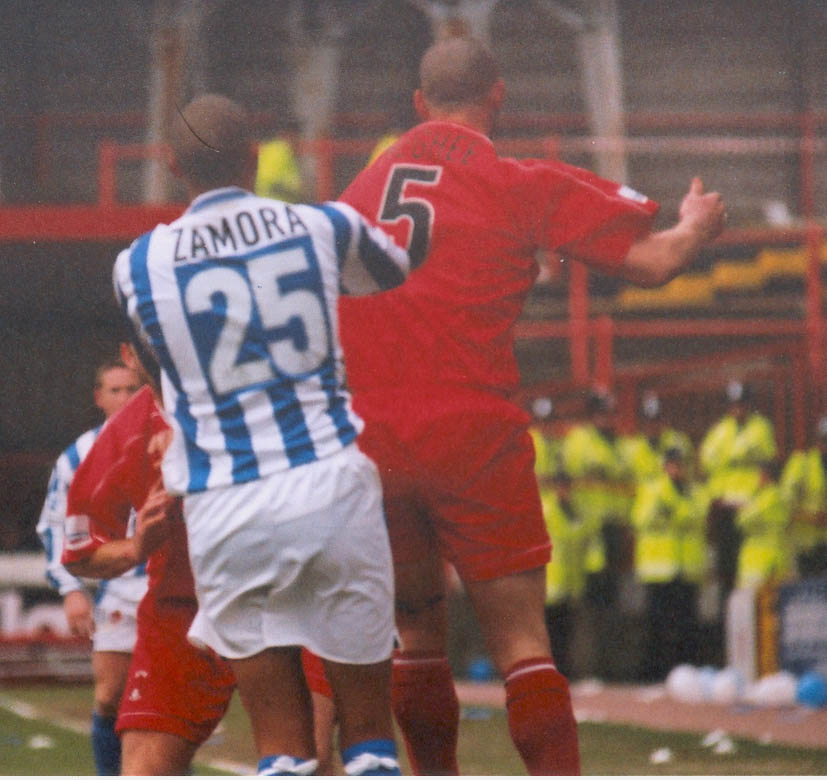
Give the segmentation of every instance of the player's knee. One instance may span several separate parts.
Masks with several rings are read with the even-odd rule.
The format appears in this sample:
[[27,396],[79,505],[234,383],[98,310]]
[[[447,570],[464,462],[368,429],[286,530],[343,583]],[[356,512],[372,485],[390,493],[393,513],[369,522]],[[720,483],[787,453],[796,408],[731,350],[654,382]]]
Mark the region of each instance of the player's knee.
[[129,729],[122,733],[122,774],[134,776],[181,776],[190,774],[190,766],[196,750],[196,746],[183,738],[164,733],[137,729]]
[[120,700],[122,691],[107,688],[100,690],[96,687],[95,694],[95,712],[102,717],[107,718],[113,718],[117,717]]

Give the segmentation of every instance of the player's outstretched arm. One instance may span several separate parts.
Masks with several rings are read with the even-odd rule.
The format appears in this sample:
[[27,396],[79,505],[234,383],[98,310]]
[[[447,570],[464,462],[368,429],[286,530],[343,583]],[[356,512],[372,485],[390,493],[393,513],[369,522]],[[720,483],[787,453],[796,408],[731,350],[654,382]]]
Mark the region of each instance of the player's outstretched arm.
[[704,245],[718,236],[724,228],[726,217],[723,199],[717,192],[705,193],[701,179],[696,177],[692,181],[688,192],[683,199],[679,211],[679,221],[671,228],[653,233],[632,245],[621,269],[621,275],[628,281],[644,287],[650,287],[663,285],[690,266]]
[[66,562],[66,568],[74,575],[96,579],[108,579],[119,576],[137,565],[146,561],[150,554],[162,544],[168,533],[168,521],[175,499],[166,493],[159,477],[138,513],[135,535],[127,538],[110,540],[93,549],[83,558]]
[[95,579],[109,579],[119,576],[142,562],[136,555],[135,545],[132,538],[107,542],[96,548],[86,557],[65,563],[66,568],[72,573],[77,576]]
[[340,232],[348,236],[348,243],[344,256],[340,258],[340,289],[343,294],[356,296],[371,294],[398,286],[405,280],[411,269],[410,259],[407,251],[396,244],[392,238],[380,228],[372,225],[346,203],[334,202],[322,207],[339,227]]

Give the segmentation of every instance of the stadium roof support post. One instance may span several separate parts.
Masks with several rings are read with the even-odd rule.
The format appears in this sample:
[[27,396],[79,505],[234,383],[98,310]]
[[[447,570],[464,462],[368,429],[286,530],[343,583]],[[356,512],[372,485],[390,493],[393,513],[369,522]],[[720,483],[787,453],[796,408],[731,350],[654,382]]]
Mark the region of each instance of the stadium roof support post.
[[[293,44],[293,63],[295,68],[291,92],[294,112],[299,121],[301,138],[311,144],[326,138],[329,134],[336,105],[340,74],[340,64],[348,31],[362,19],[365,14],[374,8],[376,4],[369,4],[359,13],[350,17],[339,9],[330,9],[324,13],[312,13],[312,7],[298,0],[290,5],[293,22],[290,27],[295,37]],[[313,154],[302,158],[302,168],[318,189],[320,176],[320,162]]]
[[[552,0],[541,0],[539,6],[576,35],[580,57],[585,99],[591,132],[596,138],[594,161],[597,174],[622,183],[627,182],[627,167],[625,143],[623,81],[620,57],[620,26],[616,0],[596,0],[582,4],[583,14]],[[570,281],[570,303],[580,311],[584,310],[588,318],[588,270],[580,268]],[[573,344],[572,366],[575,376],[583,375],[582,346],[576,349]],[[579,325],[572,318],[572,332],[577,333]]]
[[538,0],[538,6],[576,35],[580,56],[584,93],[592,135],[598,139],[595,145],[595,168],[600,175],[624,183],[627,179],[624,118],[623,79],[620,56],[620,25],[616,0],[593,0],[581,4],[583,14],[554,0]]
[[426,14],[431,24],[433,35],[436,40],[443,30],[456,30],[457,21],[461,22],[468,32],[476,38],[486,43],[490,43],[491,16],[495,6],[499,0],[407,0],[407,2]]
[[595,155],[595,168],[601,176],[623,183],[627,182],[627,169],[625,145],[623,78],[620,60],[619,23],[616,0],[600,0],[589,5],[590,13],[584,29],[577,34],[580,53],[584,91],[592,134],[598,138]]

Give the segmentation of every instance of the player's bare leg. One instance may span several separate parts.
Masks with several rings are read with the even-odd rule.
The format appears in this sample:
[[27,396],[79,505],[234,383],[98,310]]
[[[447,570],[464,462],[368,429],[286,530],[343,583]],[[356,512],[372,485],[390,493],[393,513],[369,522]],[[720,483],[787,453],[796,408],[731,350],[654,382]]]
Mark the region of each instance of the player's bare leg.
[[319,763],[316,773],[323,776],[336,775],[333,757],[333,735],[336,719],[335,707],[332,699],[327,696],[311,690],[314,726],[314,737],[317,758]]
[[189,774],[190,767],[197,745],[178,736],[154,731],[128,730],[122,734],[123,755],[122,762],[122,774],[136,776],[179,776]]
[[477,617],[493,662],[503,677],[513,665],[527,658],[549,656],[551,652],[544,616],[546,582],[544,569],[540,568],[491,580],[464,583]]
[[487,643],[492,659],[505,681],[509,724],[513,740],[531,774],[545,775],[560,774],[566,775],[579,774],[579,753],[576,727],[567,679],[554,666],[544,618],[545,573],[543,567],[487,581],[466,583],[466,588]]
[[437,556],[432,555],[412,563],[395,564],[396,620],[402,648],[395,655],[393,666],[393,712],[404,737],[410,763],[415,774],[430,775],[459,774],[456,754],[459,723],[459,706],[450,666],[446,655],[448,624],[444,562]]
[[448,633],[448,620],[444,563],[438,556],[434,555],[415,562],[394,565],[396,614],[396,624],[403,650],[410,653],[445,652]]
[[118,708],[127,678],[131,657],[131,653],[107,651],[95,651],[92,656],[92,668],[95,681],[94,688],[95,708],[98,713],[106,717],[117,717]]
[[332,688],[339,727],[339,742],[343,761],[347,774],[399,774],[396,755],[391,707],[391,660],[370,664],[346,664],[323,659],[326,675]]
[[314,729],[310,693],[305,681],[299,648],[295,647],[270,648],[246,659],[228,659],[236,679],[241,700],[250,719],[256,749],[260,759],[283,756],[291,757],[299,762],[313,761],[311,772],[316,768],[315,755]]

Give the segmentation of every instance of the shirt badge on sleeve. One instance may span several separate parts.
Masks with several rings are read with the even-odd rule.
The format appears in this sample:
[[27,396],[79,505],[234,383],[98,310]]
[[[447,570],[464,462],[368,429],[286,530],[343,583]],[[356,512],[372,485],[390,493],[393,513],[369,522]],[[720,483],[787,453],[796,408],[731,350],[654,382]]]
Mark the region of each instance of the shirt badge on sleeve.
[[65,526],[65,547],[69,549],[79,549],[86,545],[91,539],[90,530],[90,518],[85,515],[70,515],[66,517]]

